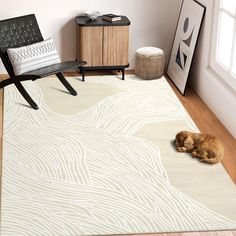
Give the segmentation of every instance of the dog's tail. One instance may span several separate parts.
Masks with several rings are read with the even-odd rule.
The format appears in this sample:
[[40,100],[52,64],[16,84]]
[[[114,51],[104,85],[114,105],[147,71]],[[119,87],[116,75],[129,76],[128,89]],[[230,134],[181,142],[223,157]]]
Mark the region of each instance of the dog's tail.
[[216,164],[220,162],[220,160],[221,162],[223,158],[223,154],[221,155],[217,155],[216,153],[212,152],[208,152],[206,156],[207,157],[201,160],[201,161],[205,163],[212,164]]
[[216,164],[220,162],[222,160],[220,158],[214,157],[216,158],[206,159],[201,159],[200,161],[205,163],[212,164]]

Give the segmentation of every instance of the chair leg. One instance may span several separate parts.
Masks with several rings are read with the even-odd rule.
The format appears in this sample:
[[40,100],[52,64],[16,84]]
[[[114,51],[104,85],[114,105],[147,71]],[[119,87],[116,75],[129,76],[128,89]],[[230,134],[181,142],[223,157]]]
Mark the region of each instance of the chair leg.
[[38,106],[33,100],[25,89],[21,83],[22,82],[17,81],[13,83],[15,84],[15,85],[18,90],[24,98],[29,104],[33,109],[37,110],[39,108]]
[[66,88],[70,93],[71,95],[76,96],[77,94],[77,93],[65,78],[63,74],[60,72],[61,73],[57,73],[56,75],[60,81]]

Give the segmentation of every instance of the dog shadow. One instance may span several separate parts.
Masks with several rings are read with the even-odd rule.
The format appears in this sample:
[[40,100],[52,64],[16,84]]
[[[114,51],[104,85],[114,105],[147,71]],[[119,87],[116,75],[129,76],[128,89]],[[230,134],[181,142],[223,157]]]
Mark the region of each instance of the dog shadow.
[[175,142],[175,140],[171,140],[170,142],[170,146],[177,152]]

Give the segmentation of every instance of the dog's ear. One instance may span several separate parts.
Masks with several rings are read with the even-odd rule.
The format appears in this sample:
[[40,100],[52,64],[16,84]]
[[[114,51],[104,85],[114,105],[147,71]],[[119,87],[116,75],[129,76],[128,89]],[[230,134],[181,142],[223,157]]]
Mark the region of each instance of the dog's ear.
[[186,147],[188,149],[192,149],[193,147],[194,142],[192,136],[191,138],[190,136],[186,138],[184,142],[184,147]]

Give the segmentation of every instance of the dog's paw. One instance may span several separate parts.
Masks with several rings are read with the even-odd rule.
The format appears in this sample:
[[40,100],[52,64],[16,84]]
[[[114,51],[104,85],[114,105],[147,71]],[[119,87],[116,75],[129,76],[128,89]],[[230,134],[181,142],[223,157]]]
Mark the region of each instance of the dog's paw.
[[187,150],[187,148],[183,147],[177,147],[177,151],[180,152],[186,152]]
[[197,152],[195,151],[192,152],[192,157],[195,158],[197,158]]

